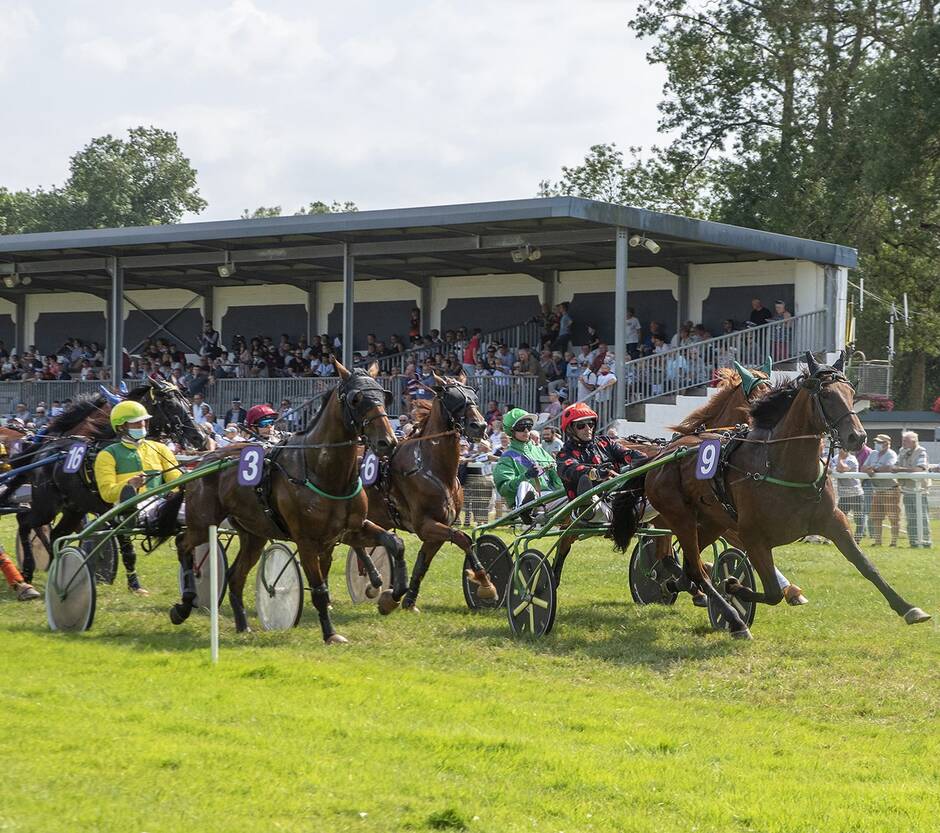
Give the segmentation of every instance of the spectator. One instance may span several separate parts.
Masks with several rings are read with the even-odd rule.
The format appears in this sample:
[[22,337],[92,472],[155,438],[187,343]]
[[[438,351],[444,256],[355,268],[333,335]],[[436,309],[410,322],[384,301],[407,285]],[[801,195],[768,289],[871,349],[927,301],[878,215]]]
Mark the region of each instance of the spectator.
[[[898,542],[900,514],[900,493],[897,481],[893,479],[876,479],[872,481],[873,490],[872,505],[870,517],[871,528],[870,532],[876,546],[881,546],[883,538],[883,521],[888,518],[892,534],[890,546],[896,547]],[[891,472],[897,464],[898,456],[891,448],[891,438],[885,434],[878,434],[875,439],[875,448],[867,458],[863,471],[868,474]]]
[[205,320],[203,331],[199,338],[199,355],[208,357],[213,359],[222,354],[220,343],[220,333],[214,329],[211,321]]
[[[928,548],[932,546],[928,497],[930,481],[925,479],[900,478],[900,486],[904,507],[909,546],[913,548],[922,547]],[[902,436],[902,445],[894,471],[908,473],[929,471],[929,466],[927,451],[919,442],[918,434],[913,431],[903,431]],[[922,515],[920,529],[918,525],[918,509]]]
[[194,422],[201,425],[205,420],[205,412],[203,408],[204,402],[203,394],[197,392],[191,396],[191,411]]
[[591,369],[589,365],[582,370],[578,378],[578,401],[583,401],[589,397],[592,392],[597,388],[597,375]]
[[563,443],[552,426],[544,426],[541,430],[541,447],[547,451],[553,456],[557,455],[558,451],[563,447]]
[[733,319],[724,319],[722,322],[722,331],[720,335],[727,335],[731,334],[735,331],[735,327]]
[[223,421],[227,427],[232,424],[240,426],[244,425],[247,412],[242,406],[242,402],[240,398],[236,397],[231,400],[231,408],[224,413]]
[[487,404],[487,408],[484,414],[484,418],[488,425],[495,420],[498,421],[502,419],[503,413],[500,409],[497,402],[492,400]]
[[566,301],[557,305],[556,309],[559,317],[558,328],[558,337],[554,348],[561,351],[567,350],[570,344],[573,324],[573,320],[569,313],[569,305]]
[[[784,360],[790,352],[790,338],[789,327],[780,327],[773,335],[773,345],[774,357],[776,361]],[[774,322],[789,320],[792,316],[783,300],[776,300],[774,307],[774,313],[771,320]]]
[[608,345],[604,342],[598,342],[597,346],[592,352],[590,356],[590,366],[593,371],[597,372],[603,362],[609,359],[612,359],[608,352]]
[[550,390],[548,396],[549,401],[544,411],[552,418],[557,417],[562,411],[563,407],[558,390]]
[[752,308],[748,319],[748,323],[753,326],[759,326],[768,323],[772,316],[771,311],[763,306],[761,299],[755,298],[751,302]]
[[625,347],[627,355],[634,360],[639,358],[640,352],[639,346],[641,333],[641,325],[639,320],[636,315],[635,308],[628,306],[625,327]]
[[41,403],[36,406],[35,415],[32,421],[35,429],[39,430],[45,427],[49,422],[49,418],[45,406]]
[[587,332],[587,345],[589,352],[594,353],[596,352],[600,344],[600,342],[597,330],[593,324],[588,324],[586,328]]
[[463,352],[462,363],[464,369],[468,376],[473,375],[476,367],[477,356],[480,350],[481,336],[481,330],[476,327]]
[[[838,486],[838,508],[847,516],[852,515],[855,525],[855,532],[854,536],[856,543],[860,543],[864,534],[865,518],[863,510],[864,496],[861,479],[857,478],[841,478],[837,480]],[[835,471],[840,472],[858,472],[859,468],[858,459],[844,448],[840,448],[838,458],[835,462]]]
[[617,381],[617,376],[611,372],[609,361],[605,360],[601,364],[599,371],[596,376],[596,400],[605,402],[611,400]]

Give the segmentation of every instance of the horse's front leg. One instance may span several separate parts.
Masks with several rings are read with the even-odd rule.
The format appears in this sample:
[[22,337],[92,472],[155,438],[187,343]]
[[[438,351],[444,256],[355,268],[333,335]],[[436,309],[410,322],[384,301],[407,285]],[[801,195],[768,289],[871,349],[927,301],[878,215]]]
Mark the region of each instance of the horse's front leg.
[[407,568],[404,556],[405,549],[403,541],[399,536],[384,529],[366,519],[360,529],[346,535],[345,540],[354,547],[368,547],[383,546],[389,554],[392,567],[392,589],[384,591],[379,597],[378,606],[380,613],[386,615],[394,611],[407,591]]
[[326,549],[309,539],[296,540],[298,548],[298,555],[311,591],[311,599],[318,614],[323,639],[326,644],[343,644],[349,642],[345,637],[337,633],[332,623],[330,614],[331,608],[328,581],[329,570],[332,560],[332,546]]

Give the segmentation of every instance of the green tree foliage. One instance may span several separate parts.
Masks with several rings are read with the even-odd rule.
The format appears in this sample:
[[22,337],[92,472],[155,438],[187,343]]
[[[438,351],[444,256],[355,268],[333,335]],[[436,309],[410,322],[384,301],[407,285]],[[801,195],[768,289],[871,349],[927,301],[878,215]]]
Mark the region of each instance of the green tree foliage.
[[[913,354],[896,386],[906,403],[919,407],[924,397],[924,378],[940,351],[940,255],[940,29],[935,0],[726,0],[710,4],[689,0],[643,0],[629,26],[652,43],[647,59],[663,65],[667,72],[659,129],[675,138],[665,150],[655,149],[645,161],[633,147],[627,163],[613,145],[594,145],[582,165],[564,169],[560,183],[541,183],[541,193],[570,193],[704,217],[755,228],[857,246],[867,289],[886,299],[899,299],[906,290],[914,316],[898,330],[897,348]],[[869,355],[884,356],[886,309],[871,298],[859,327],[859,344]]]
[[126,140],[107,135],[94,139],[70,159],[70,175],[64,186],[15,192],[0,188],[0,216],[4,233],[17,233],[103,227],[135,226],[178,222],[186,212],[199,213],[207,206],[196,186],[196,172],[180,149],[176,134],[153,127],[137,127],[130,130]]
[[[321,201],[316,201],[301,207],[298,211],[294,212],[294,216],[321,214],[357,212],[359,209],[353,201],[335,201],[328,203]],[[254,219],[266,217],[275,217],[283,215],[282,206],[278,205],[268,207],[262,206],[252,210],[244,209],[240,219]]]

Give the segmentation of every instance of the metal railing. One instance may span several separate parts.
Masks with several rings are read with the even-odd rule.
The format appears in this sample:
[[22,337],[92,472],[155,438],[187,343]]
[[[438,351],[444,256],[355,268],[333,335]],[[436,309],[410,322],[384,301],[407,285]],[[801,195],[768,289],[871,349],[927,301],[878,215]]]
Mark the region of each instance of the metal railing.
[[798,359],[807,351],[820,351],[832,348],[826,333],[826,310],[819,310],[673,349],[628,362],[626,366],[626,406],[638,404],[652,399],[709,384],[715,368],[730,367],[735,360],[747,367],[759,367],[768,355],[777,363]]
[[[298,411],[291,421],[296,428],[302,427],[316,411],[319,403],[306,401],[320,397],[339,383],[338,377],[219,379],[207,385],[202,394],[220,421],[234,398],[240,398],[245,409],[254,404],[268,402],[277,407],[286,398]],[[17,402],[24,402],[32,414],[40,401],[49,406],[52,402],[94,395],[99,392],[100,382],[62,381],[50,382],[0,382],[0,414],[10,414]],[[508,376],[504,377],[470,377],[467,383],[476,390],[482,408],[490,401],[537,412],[539,405],[537,379],[533,376]],[[389,415],[397,416],[404,410],[408,378],[401,374],[378,377],[379,383],[392,393],[392,402],[388,410]],[[135,380],[127,380],[128,387],[135,387]]]
[[857,396],[863,398],[866,394],[891,397],[892,379],[892,367],[889,360],[863,360],[861,361],[853,361],[849,364],[847,372],[848,377],[856,386]]

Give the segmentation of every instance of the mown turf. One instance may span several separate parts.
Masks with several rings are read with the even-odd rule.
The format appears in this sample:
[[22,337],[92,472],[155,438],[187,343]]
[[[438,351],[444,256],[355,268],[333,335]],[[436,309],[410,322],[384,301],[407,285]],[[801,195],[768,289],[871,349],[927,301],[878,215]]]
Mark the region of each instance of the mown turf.
[[[326,648],[309,603],[299,630],[236,636],[225,605],[220,664],[208,663],[208,620],[196,615],[180,629],[171,626],[165,612],[176,597],[175,564],[168,549],[141,559],[141,572],[153,594],[148,600],[131,597],[119,585],[102,589],[94,630],[79,637],[49,633],[42,604],[20,605],[5,591],[0,602],[0,693],[5,711],[0,741],[4,797],[0,807],[0,831],[324,831],[449,830],[494,831],[928,831],[940,829],[940,642],[936,622],[907,627],[831,546],[792,546],[778,552],[780,563],[812,598],[807,608],[760,608],[753,630],[756,641],[743,645],[709,629],[705,614],[683,599],[673,608],[639,608],[628,601],[625,560],[599,541],[581,544],[568,561],[556,631],[538,643],[510,639],[504,613],[475,615],[465,609],[458,580],[461,559],[452,547],[438,555],[423,589],[420,615],[378,616],[374,608],[349,604],[339,557],[333,575],[335,622],[352,644]],[[871,550],[881,570],[905,596],[936,615],[940,608],[939,551]],[[7,520],[0,530],[12,540]]]

